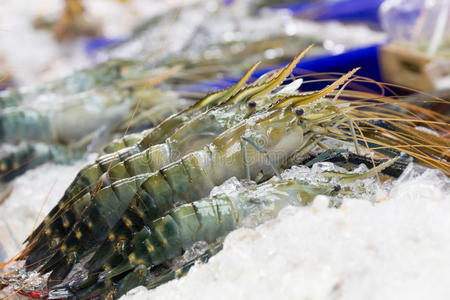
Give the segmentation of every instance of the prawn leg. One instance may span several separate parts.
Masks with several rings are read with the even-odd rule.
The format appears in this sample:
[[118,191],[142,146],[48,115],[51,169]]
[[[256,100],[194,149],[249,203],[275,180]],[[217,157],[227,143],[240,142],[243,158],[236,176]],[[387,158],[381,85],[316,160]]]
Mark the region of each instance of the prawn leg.
[[263,154],[274,172],[279,179],[282,179],[282,177],[275,165],[270,158],[266,150],[254,142],[251,138],[243,136],[242,135],[240,145],[241,145],[243,161],[245,169],[246,178],[247,180],[251,180],[250,175],[250,169],[247,160],[247,154],[245,142],[249,144],[262,154]]
[[305,166],[310,167],[314,164],[320,162],[332,159],[338,155],[343,153],[348,152],[348,150],[342,149],[327,149],[327,150],[323,152],[313,159],[310,160],[304,164]]

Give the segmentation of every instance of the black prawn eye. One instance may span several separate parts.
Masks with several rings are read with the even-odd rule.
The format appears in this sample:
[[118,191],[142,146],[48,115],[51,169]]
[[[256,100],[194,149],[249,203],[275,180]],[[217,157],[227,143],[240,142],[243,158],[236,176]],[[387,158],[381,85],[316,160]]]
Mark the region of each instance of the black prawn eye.
[[248,105],[250,108],[255,108],[256,106],[256,102],[252,101],[250,101],[249,100]]
[[337,192],[341,190],[341,186],[338,184],[334,186],[334,191]]
[[295,110],[296,115],[298,116],[302,116],[304,114],[304,110],[301,108],[299,108]]

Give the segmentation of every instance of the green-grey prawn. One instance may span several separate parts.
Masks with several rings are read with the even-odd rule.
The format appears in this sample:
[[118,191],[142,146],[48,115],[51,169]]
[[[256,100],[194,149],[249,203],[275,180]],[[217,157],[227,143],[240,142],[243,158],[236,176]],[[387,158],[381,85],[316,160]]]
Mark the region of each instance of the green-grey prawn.
[[[261,97],[264,91],[269,91],[281,81],[289,73],[291,68],[296,65],[296,59],[274,80],[262,85],[241,90],[248,94],[246,102],[241,103],[236,100],[243,99],[240,93],[230,99],[227,106],[214,108],[200,115],[177,130],[175,134],[163,144],[158,144],[128,158],[112,167],[107,175],[108,184],[114,182],[119,178],[129,178],[141,174],[154,172],[189,152],[196,150],[211,141],[220,133],[245,118],[259,111],[254,106],[259,107],[260,110],[271,103],[273,97]],[[56,220],[48,225],[51,244],[46,243],[46,237],[37,241],[33,248],[41,248],[35,251],[39,253],[39,259],[47,252],[43,249],[51,249],[50,245],[58,245],[57,241],[68,232],[74,222],[79,220],[77,211],[81,211],[89,202],[89,198],[96,195],[86,194],[78,200],[73,200],[74,206],[70,205],[60,213]],[[349,76],[345,77],[322,91],[304,95],[304,99],[314,99],[323,95],[335,88]],[[260,96],[254,98],[249,96],[259,94]],[[36,257],[29,261],[30,263],[38,258]],[[249,109],[247,102],[251,104]],[[233,115],[231,119],[228,114]],[[249,89],[253,93],[248,93]]]
[[28,87],[17,89],[10,89],[0,92],[0,108],[13,107],[24,103],[28,103],[35,100],[38,96],[45,96],[49,94],[54,94],[60,96],[69,95],[85,91],[102,86],[107,86],[124,79],[144,76],[146,71],[138,64],[134,61],[121,59],[112,59],[90,68],[83,69],[75,72],[61,79],[46,83],[36,87]]
[[[276,216],[279,210],[289,205],[297,206],[309,204],[318,195],[330,195],[338,190],[327,185],[315,186],[300,183],[290,180],[268,182],[252,188],[245,189],[239,193],[228,195],[221,194],[211,198],[206,198],[176,207],[169,211],[163,216],[146,224],[144,228],[135,235],[126,247],[120,248],[111,247],[111,251],[114,252],[102,266],[93,270],[87,278],[69,283],[65,289],[69,291],[68,295],[83,299],[99,295],[117,298],[136,286],[145,284],[148,275],[152,272],[152,268],[165,263],[181,255],[195,243],[201,241],[213,243],[218,239],[238,227],[246,217],[257,214],[261,216]],[[59,295],[57,287],[51,294]]]
[[[106,140],[124,130],[122,124],[139,103],[138,109],[135,113],[141,121],[131,125],[138,126],[150,126],[158,123],[169,115],[178,111],[190,105],[192,101],[181,98],[175,92],[163,91],[154,87],[148,87],[143,89],[132,86],[123,87],[116,85],[93,89],[85,92],[59,98],[58,102],[52,101],[36,101],[31,103],[4,109],[0,112],[0,140],[2,144],[23,145],[13,155],[5,155],[3,150],[0,160],[0,177],[2,181],[8,180],[33,166],[51,159],[57,162],[64,163],[71,158],[76,158],[81,156],[86,148],[98,147]],[[141,117],[145,114],[151,113],[151,116]],[[72,157],[68,153],[73,153]],[[20,166],[18,170],[15,166]]]
[[[193,106],[177,114],[173,115],[154,128],[145,131],[144,135],[140,137],[139,142],[132,145],[124,149],[118,153],[114,153],[100,157],[95,164],[88,166],[81,170],[73,182],[69,187],[57,206],[52,210],[44,221],[32,234],[29,238],[30,241],[45,228],[49,234],[52,231],[48,228],[49,224],[66,204],[67,201],[73,201],[84,194],[97,189],[96,184],[100,180],[102,175],[106,172],[116,163],[135,153],[138,153],[154,144],[158,144],[174,133],[181,126],[197,114],[218,103],[222,102],[224,98],[231,96],[243,85],[255,68],[252,68],[236,85],[226,90],[210,94]],[[62,226],[59,217],[52,225],[57,229]]]
[[[269,93],[285,79],[308,49],[307,49],[290,63],[285,69],[272,79],[259,85],[248,86],[231,97],[222,105],[211,109],[197,116],[179,128],[161,144],[157,144],[127,158],[119,156],[122,161],[114,166],[105,174],[108,184],[120,179],[154,171],[190,152],[198,149],[212,140],[223,131],[233,126],[238,122],[269,105],[273,101],[271,97],[262,97]],[[67,234],[73,222],[78,221],[77,214],[71,210],[72,205],[68,205],[58,216],[55,220],[47,225],[43,236],[32,245],[31,251],[37,248],[36,252],[41,254],[31,260],[39,259],[46,254],[51,245],[57,246],[61,236]],[[71,198],[71,202],[75,203],[76,210],[82,210],[81,206],[88,202],[91,195],[87,193],[78,195],[79,201]],[[48,243],[49,239],[54,242]]]
[[[312,113],[310,117],[306,117],[309,106],[302,109],[295,107],[313,101],[318,97],[309,94],[286,97],[263,113],[255,115],[224,132],[200,150],[192,152],[156,172],[144,174],[118,181],[96,193],[85,209],[84,204],[85,198],[73,203],[73,212],[82,216],[82,220],[75,226],[67,237],[49,260],[27,256],[27,263],[35,267],[47,261],[39,270],[44,273],[50,271],[50,283],[63,279],[82,255],[96,244],[106,239],[115,240],[114,229],[120,233],[126,228],[136,231],[143,227],[142,220],[150,220],[159,217],[173,207],[194,201],[207,195],[213,186],[220,184],[230,177],[258,179],[267,178],[275,174],[279,175],[278,170],[292,155],[308,147],[309,135],[323,135],[323,126],[329,126],[345,117],[339,104],[327,110],[322,114]],[[255,141],[265,141],[264,149],[257,145]],[[129,236],[128,231],[126,237],[120,237],[121,241],[126,243]],[[340,82],[345,81],[354,71],[341,78]],[[279,105],[286,102],[291,103],[283,108]]]

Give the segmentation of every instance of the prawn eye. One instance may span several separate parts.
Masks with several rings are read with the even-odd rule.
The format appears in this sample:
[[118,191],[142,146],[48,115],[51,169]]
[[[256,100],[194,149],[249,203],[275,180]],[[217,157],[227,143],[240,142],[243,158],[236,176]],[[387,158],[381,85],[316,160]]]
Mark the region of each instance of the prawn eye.
[[334,186],[334,191],[337,192],[341,190],[341,186],[338,184]]
[[256,106],[256,102],[252,101],[250,101],[249,100],[248,105],[250,108],[255,108]]
[[298,116],[302,116],[304,114],[304,110],[301,108],[299,108],[295,110],[296,115]]

